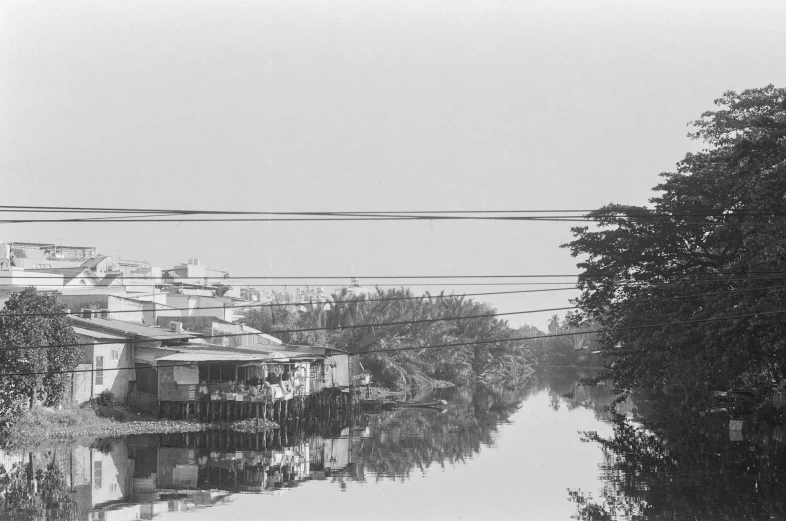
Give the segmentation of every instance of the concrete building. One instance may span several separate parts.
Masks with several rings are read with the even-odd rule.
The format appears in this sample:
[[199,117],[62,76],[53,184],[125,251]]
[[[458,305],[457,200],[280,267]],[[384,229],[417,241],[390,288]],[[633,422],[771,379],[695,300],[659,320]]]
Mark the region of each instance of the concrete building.
[[16,242],[0,242],[0,269],[7,269],[13,267],[21,269],[35,269],[58,268],[77,267],[86,261],[96,257],[96,248],[79,246],[63,246],[50,243]]
[[272,346],[282,346],[283,342],[279,339],[265,334],[258,330],[246,325],[231,322],[212,316],[192,316],[190,317],[158,317],[157,325],[164,328],[170,328],[171,323],[176,323],[185,330],[207,337],[210,344],[233,347],[254,348],[258,346],[265,348]]
[[181,262],[181,264],[170,269],[163,270],[163,277],[172,282],[182,282],[188,284],[199,284],[211,286],[224,282],[229,273],[225,271],[217,270],[207,268],[201,264],[199,258],[193,258],[185,262]]
[[336,293],[344,298],[349,298],[365,296],[374,297],[377,293],[377,289],[373,287],[365,287],[361,286],[358,277],[352,277],[351,280],[350,285],[339,289]]
[[137,350],[143,347],[156,347],[177,344],[196,336],[185,332],[174,332],[153,327],[105,318],[85,318],[71,317],[70,321],[81,343],[86,344],[83,349],[83,357],[78,368],[92,371],[74,373],[72,377],[72,400],[81,403],[97,396],[106,390],[112,392],[116,400],[124,402],[133,383],[138,379],[135,362]]

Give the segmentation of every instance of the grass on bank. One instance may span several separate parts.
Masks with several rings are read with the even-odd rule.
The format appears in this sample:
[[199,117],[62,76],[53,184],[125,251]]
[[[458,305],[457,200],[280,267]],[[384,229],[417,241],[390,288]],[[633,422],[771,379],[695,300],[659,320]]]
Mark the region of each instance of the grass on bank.
[[[201,423],[186,421],[158,420],[154,416],[136,412],[112,405],[68,405],[58,409],[38,407],[26,411],[11,423],[0,435],[4,446],[17,448],[34,446],[45,441],[78,441],[82,442],[100,438],[118,437],[137,434],[153,434],[202,431],[219,426],[217,424]],[[259,420],[259,430],[278,428],[277,424],[268,420]],[[243,424],[241,430],[249,429],[248,425]],[[228,428],[234,428],[234,424],[229,424]]]

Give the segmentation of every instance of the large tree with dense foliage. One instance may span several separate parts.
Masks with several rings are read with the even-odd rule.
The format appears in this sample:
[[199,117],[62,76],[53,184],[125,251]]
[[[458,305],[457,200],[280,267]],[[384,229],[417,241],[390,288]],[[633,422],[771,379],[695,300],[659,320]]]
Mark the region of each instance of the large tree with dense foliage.
[[[704,141],[706,149],[686,155],[674,172],[662,174],[663,182],[654,188],[660,194],[650,200],[652,208],[611,204],[591,213],[600,228],[573,227],[574,240],[565,246],[579,259],[581,296],[578,301],[584,315],[609,330],[602,335],[606,365],[605,376],[613,378],[621,390],[636,386],[682,392],[687,403],[708,390],[743,384],[763,387],[786,377],[786,314],[764,314],[786,309],[786,89],[768,87],[727,93],[715,102],[719,110],[706,112],[694,125],[693,139]],[[654,323],[691,322],[677,326],[643,327]],[[755,315],[731,320],[722,317]]]
[[[57,304],[55,296],[38,293],[31,287],[19,293],[12,294],[0,312],[0,367],[4,375],[0,387],[0,415],[6,417],[15,415],[26,404],[40,400],[47,405],[57,404],[64,396],[70,377],[66,372],[74,369],[82,355],[82,348],[72,346],[79,341],[66,316],[62,305]],[[26,349],[11,349],[25,346],[47,346],[46,348]]]

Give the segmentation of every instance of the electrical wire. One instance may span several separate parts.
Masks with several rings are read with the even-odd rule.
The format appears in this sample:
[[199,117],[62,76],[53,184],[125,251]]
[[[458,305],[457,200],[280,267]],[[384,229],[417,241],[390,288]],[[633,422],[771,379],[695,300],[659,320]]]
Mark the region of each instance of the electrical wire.
[[[182,308],[170,307],[153,310],[138,309],[134,310],[109,310],[110,315],[120,314],[165,311],[219,310],[226,310],[239,311],[280,307],[314,306],[335,305],[339,307],[343,304],[373,304],[378,302],[459,298],[478,296],[531,293],[553,291],[571,291],[575,288],[547,288],[545,289],[473,293],[445,295],[426,295],[407,297],[393,297],[330,301],[288,302],[275,302],[234,306],[210,306],[195,308]],[[631,303],[643,303],[664,300],[682,299],[766,290],[786,288],[786,285],[756,287],[729,290],[662,297],[654,297],[650,299],[626,300],[618,302],[622,304]],[[9,313],[4,316],[17,317],[43,317],[66,316],[81,316],[84,311],[75,311],[73,312],[24,313]],[[175,316],[170,318],[184,318]]]
[[[350,329],[368,328],[440,322],[459,320],[495,317],[577,309],[578,305],[561,307],[498,313],[446,317],[401,321],[360,324],[347,325],[336,327],[314,327],[271,331],[275,334],[287,334],[322,331],[338,331]],[[720,292],[712,292],[697,294],[683,295],[624,301],[620,303],[647,303],[657,301],[700,297],[731,293],[736,293],[781,288],[786,286],[772,286],[761,288],[750,288]],[[89,343],[63,344],[56,346],[12,346],[0,348],[0,352],[10,350],[43,349],[69,347],[84,347],[92,345],[111,344],[118,343],[115,341],[97,341]],[[199,339],[206,339],[254,336],[259,333],[240,333],[213,335],[204,335],[194,332],[192,338]],[[9,317],[22,316],[26,315],[18,315],[8,314]],[[179,317],[169,317],[174,319]]]
[[[263,309],[274,307],[288,307],[312,305],[333,305],[371,303],[390,301],[460,298],[478,296],[517,294],[553,291],[571,291],[575,288],[546,288],[544,289],[472,293],[444,295],[426,295],[407,297],[392,297],[349,300],[298,302],[282,302],[233,306],[210,306],[195,308],[185,308],[167,307],[162,309],[152,310],[139,309],[135,310],[114,310],[109,312],[113,315],[119,313],[141,313],[147,311],[191,311],[196,309],[203,310],[241,310],[257,308]],[[21,317],[74,316],[82,315],[82,311],[69,312],[31,313],[10,313],[6,316]]]
[[[569,222],[591,224],[606,218],[589,216],[580,218],[505,216],[441,216],[435,215],[413,216],[397,216],[351,217],[330,216],[326,217],[314,217],[244,218],[127,218],[122,220],[110,218],[99,220],[83,218],[61,219],[10,219],[0,220],[0,224],[82,223],[103,224],[118,222],[129,223],[174,223],[178,224],[189,223],[224,222],[228,223],[249,222],[332,222],[365,221],[451,221],[459,220],[466,221],[507,221],[530,222]],[[742,221],[738,222],[718,221],[651,221],[642,224],[650,226],[726,226],[769,227],[786,225],[786,221],[774,222],[758,222]],[[611,226],[620,223],[598,223],[602,226]]]
[[[437,349],[476,345],[481,345],[572,336],[627,330],[636,330],[660,327],[666,327],[702,323],[725,320],[732,320],[784,314],[786,310],[773,311],[702,319],[616,328],[608,328],[565,333],[556,333],[518,337],[499,338],[499,339],[420,346],[412,346],[374,350],[347,352],[349,356],[403,351]],[[137,367],[116,367],[118,368],[60,370],[55,371],[0,373],[0,377],[60,374],[67,374],[85,372],[106,371],[137,370]],[[194,362],[187,364],[171,364],[166,367],[176,367],[194,366]],[[333,349],[326,346],[312,346]],[[274,359],[269,363],[277,363]]]
[[[339,331],[347,329],[367,328],[415,324],[441,322],[515,315],[576,309],[576,306],[564,307],[497,313],[446,317],[389,322],[382,322],[374,324],[368,324],[346,325],[338,327],[315,327],[273,331],[274,334],[288,334],[321,331]],[[0,352],[5,351],[36,349],[45,349],[71,347],[85,347],[94,345],[117,344],[117,340],[99,341],[87,343],[81,343],[61,344],[57,346],[46,345],[30,346],[8,346],[0,348]],[[236,333],[212,335],[205,335],[197,333],[184,333],[184,335],[191,334],[193,339],[205,339],[255,336],[260,333]],[[75,326],[85,325],[77,322]]]
[[[459,215],[476,214],[525,214],[529,213],[570,214],[588,214],[604,209],[523,209],[501,210],[387,210],[353,211],[344,210],[336,211],[260,211],[184,209],[120,208],[98,207],[38,206],[22,205],[0,205],[0,212],[57,213],[125,213],[148,214],[164,213],[175,215],[254,215],[277,216],[290,215],[328,216],[335,215],[347,216],[351,215],[368,216],[375,215],[413,215],[434,214],[438,215],[453,214]],[[745,215],[775,215],[786,214],[786,207],[765,207],[752,210],[729,208],[711,210],[683,212],[679,213],[658,211],[646,208],[638,212],[631,209],[612,211],[605,210],[604,216],[644,216],[648,217],[667,216],[712,216]]]

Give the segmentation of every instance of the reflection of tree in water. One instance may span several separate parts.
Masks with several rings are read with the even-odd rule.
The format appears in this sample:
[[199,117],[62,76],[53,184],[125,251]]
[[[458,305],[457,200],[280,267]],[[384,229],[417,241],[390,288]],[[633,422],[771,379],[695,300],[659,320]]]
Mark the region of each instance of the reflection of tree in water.
[[70,495],[64,474],[53,453],[49,452],[44,457],[44,461],[38,461],[39,466],[35,466],[32,455],[28,464],[14,463],[9,470],[0,465],[0,484],[2,499],[0,503],[0,512],[4,519],[39,521],[48,520],[75,520],[78,516],[76,505]]
[[728,520],[751,519],[786,519],[786,459],[786,429],[763,428],[755,432],[746,430],[746,442],[730,441],[727,416],[679,414],[684,395],[650,395],[635,391],[630,399],[617,405],[616,412],[629,414],[614,414],[607,409],[615,397],[610,386],[584,386],[579,381],[594,374],[577,370],[550,370],[533,375],[533,388],[548,391],[553,407],[583,407],[594,411],[596,418],[611,422],[614,434],[606,439],[593,432],[582,433],[582,440],[600,445],[604,459],[600,469],[603,486],[598,496],[579,490],[569,490],[569,497],[576,504],[577,512],[573,518],[584,521],[603,521],[641,519],[717,519]]
[[413,469],[425,470],[435,463],[443,467],[448,464],[462,463],[481,450],[481,445],[492,446],[497,426],[508,421],[510,417],[518,408],[528,390],[526,381],[495,385],[482,385],[441,390],[434,393],[430,398],[447,400],[449,404],[447,411],[441,414],[433,411],[406,410],[367,416],[363,419],[371,429],[370,438],[362,439],[357,448],[357,474],[359,479],[364,479],[366,471],[375,474],[377,480],[390,478],[407,479]]
[[595,433],[584,433],[584,441],[598,443],[605,455],[600,475],[604,483],[600,496],[596,498],[580,490],[569,491],[570,499],[576,503],[577,513],[573,518],[584,521],[631,519],[717,519],[729,520],[748,519],[786,519],[786,477],[782,474],[786,460],[784,446],[773,438],[773,430],[751,433],[748,442],[732,442],[729,438],[727,419],[716,417],[680,417],[672,414],[670,423],[655,431],[619,415],[613,422],[614,435],[606,439]]
[[[552,368],[535,373],[532,377],[534,388],[547,391],[549,395],[552,409],[557,410],[563,405],[570,410],[577,408],[591,409],[597,419],[607,421],[612,419],[612,415],[607,408],[614,402],[615,395],[610,385],[582,385],[581,381],[595,376],[597,372],[590,369],[571,368],[569,369]],[[619,406],[617,410],[621,412],[627,408],[635,415],[638,411],[631,401]]]

